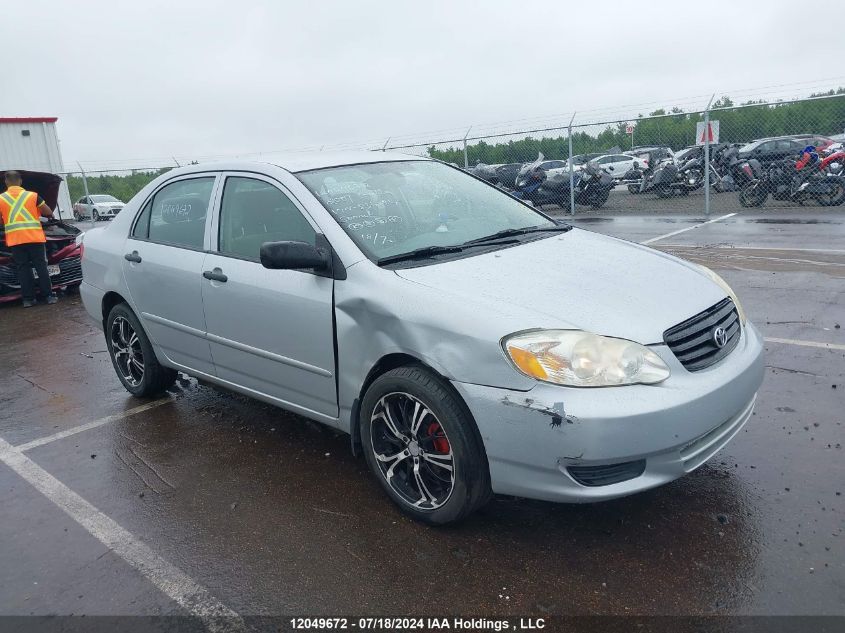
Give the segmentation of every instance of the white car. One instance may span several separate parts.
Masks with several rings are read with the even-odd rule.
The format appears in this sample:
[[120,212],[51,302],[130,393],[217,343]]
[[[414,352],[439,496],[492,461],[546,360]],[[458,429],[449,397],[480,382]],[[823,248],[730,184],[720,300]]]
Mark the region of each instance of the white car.
[[608,173],[615,179],[621,179],[629,170],[634,169],[635,163],[642,162],[633,156],[621,154],[614,154],[610,155],[604,155],[590,161]]
[[113,219],[124,207],[126,204],[113,196],[104,194],[97,194],[80,198],[74,206],[73,211],[74,218],[78,221],[85,219],[92,219],[96,221],[102,219]]

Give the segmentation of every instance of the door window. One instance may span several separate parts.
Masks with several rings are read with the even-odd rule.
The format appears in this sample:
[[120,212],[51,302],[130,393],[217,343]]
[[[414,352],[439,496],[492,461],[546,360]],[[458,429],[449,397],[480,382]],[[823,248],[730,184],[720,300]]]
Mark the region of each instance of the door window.
[[219,229],[219,252],[258,262],[261,245],[267,242],[282,241],[300,241],[315,245],[316,232],[292,201],[276,187],[262,180],[243,177],[228,177],[226,181],[221,205]]
[[214,175],[177,181],[162,187],[144,207],[133,230],[133,237],[176,246],[197,249],[202,249],[203,245],[207,212],[215,179]]

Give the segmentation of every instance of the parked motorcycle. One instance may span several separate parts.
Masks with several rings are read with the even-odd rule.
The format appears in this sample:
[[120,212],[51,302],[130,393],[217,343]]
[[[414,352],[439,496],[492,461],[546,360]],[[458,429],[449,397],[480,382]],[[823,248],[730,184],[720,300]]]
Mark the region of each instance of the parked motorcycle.
[[749,165],[753,173],[754,179],[742,186],[739,193],[740,204],[744,207],[760,207],[770,195],[776,200],[802,203],[808,200],[814,200],[823,206],[836,206],[845,202],[845,180],[842,176],[830,175],[818,169],[819,165],[798,169],[793,159],[772,164],[766,168],[761,167],[758,161],[753,165]]
[[[678,164],[666,161],[660,164],[649,179],[641,187],[641,191],[653,190],[659,198],[666,198],[676,195],[685,195],[704,186],[706,181],[705,166],[705,154],[703,146],[690,149],[682,162]],[[725,154],[729,149],[728,144],[711,145],[710,160],[706,167],[710,170],[709,183],[718,193],[724,190],[723,177],[727,175],[725,171]]]
[[[542,153],[535,162],[523,166],[516,179],[516,190],[511,194],[518,198],[529,201],[536,206],[551,204],[568,207],[570,203],[570,174],[564,170],[550,177],[540,166],[543,161]],[[573,173],[574,196],[576,204],[599,208],[607,201],[610,191],[615,185],[614,179],[593,163],[588,163],[584,168]]]
[[634,194],[641,194],[643,182],[648,180],[654,171],[662,164],[666,162],[672,162],[670,158],[661,157],[657,152],[651,151],[634,162],[634,167],[626,172],[623,176],[621,183],[627,186],[629,193]]

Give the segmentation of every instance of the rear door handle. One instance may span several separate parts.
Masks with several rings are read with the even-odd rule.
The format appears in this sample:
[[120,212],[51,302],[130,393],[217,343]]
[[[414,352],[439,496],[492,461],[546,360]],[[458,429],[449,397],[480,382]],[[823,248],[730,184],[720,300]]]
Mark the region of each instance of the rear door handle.
[[131,252],[124,255],[125,260],[135,263],[141,263],[142,259],[136,250]]
[[206,279],[223,283],[227,281],[228,277],[224,274],[220,268],[215,268],[210,271],[204,271],[202,276]]

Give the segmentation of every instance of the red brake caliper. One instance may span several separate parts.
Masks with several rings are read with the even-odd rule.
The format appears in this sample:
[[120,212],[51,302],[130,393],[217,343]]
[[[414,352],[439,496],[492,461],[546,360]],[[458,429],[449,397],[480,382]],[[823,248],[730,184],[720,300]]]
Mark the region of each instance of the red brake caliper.
[[432,422],[427,428],[427,435],[433,438],[433,446],[436,452],[440,454],[448,454],[450,451],[450,447],[449,442],[438,422]]

